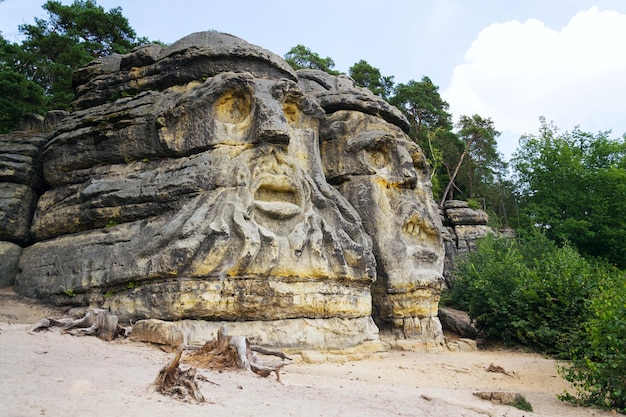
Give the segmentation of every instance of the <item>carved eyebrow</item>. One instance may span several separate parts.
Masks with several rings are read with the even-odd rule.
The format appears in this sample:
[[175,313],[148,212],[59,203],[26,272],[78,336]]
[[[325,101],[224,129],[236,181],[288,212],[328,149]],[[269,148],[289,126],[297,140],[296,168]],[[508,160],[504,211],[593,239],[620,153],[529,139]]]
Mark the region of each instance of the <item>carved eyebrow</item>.
[[255,88],[254,82],[250,74],[246,73],[233,73],[229,74],[221,74],[211,79],[209,87],[211,90],[210,95],[216,98],[228,91],[238,89],[243,90],[246,94],[253,95]]
[[356,136],[351,138],[348,140],[346,149],[349,151],[370,150],[377,150],[395,140],[395,137],[384,131],[380,130],[371,130],[360,133]]
[[284,79],[277,82],[272,88],[272,96],[282,103],[289,101],[295,103],[304,114],[320,118],[324,116],[324,112],[318,103],[316,99],[308,95],[306,95],[298,85],[292,81]]
[[276,82],[271,88],[271,92],[273,97],[280,101],[283,101],[287,98],[294,98],[298,101],[304,98],[304,94],[300,88],[293,82],[289,80],[284,79]]

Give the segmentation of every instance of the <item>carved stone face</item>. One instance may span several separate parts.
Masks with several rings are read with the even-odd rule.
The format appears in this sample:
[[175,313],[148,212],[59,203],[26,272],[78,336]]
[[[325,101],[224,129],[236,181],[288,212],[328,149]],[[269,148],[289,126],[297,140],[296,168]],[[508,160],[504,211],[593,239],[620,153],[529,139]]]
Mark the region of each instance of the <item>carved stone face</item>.
[[199,189],[196,195],[171,215],[163,215],[139,231],[138,238],[148,242],[136,256],[142,275],[156,281],[144,290],[147,296],[134,296],[130,305],[127,298],[113,296],[107,301],[114,311],[132,311],[137,315],[150,315],[164,303],[149,297],[153,293],[167,294],[173,317],[186,316],[249,320],[303,317],[327,318],[340,315],[348,318],[369,316],[371,312],[370,282],[375,278],[375,262],[369,237],[365,232],[357,214],[340,193],[325,181],[319,155],[318,127],[322,109],[314,101],[304,95],[292,81],[257,79],[246,73],[226,73],[190,90],[170,109],[157,118],[159,141],[171,151],[181,154],[196,152],[193,158],[186,159],[184,173]]
[[328,181],[336,186],[361,215],[366,230],[373,240],[377,264],[378,279],[373,288],[375,314],[384,321],[415,317],[428,317],[436,315],[437,302],[442,283],[443,245],[441,234],[441,223],[430,189],[429,169],[420,149],[402,130],[378,117],[356,111],[341,110],[328,115],[322,126],[320,135],[322,139],[321,154]]
[[[376,273],[371,243],[354,209],[324,178],[319,153],[319,125],[323,112],[315,100],[305,96],[292,80],[257,78],[248,73],[222,73],[203,82],[198,81],[126,100],[128,106],[150,123],[136,123],[135,112],[114,113],[122,126],[142,126],[141,135],[135,134],[125,145],[152,146],[162,158],[147,158],[127,164],[93,168],[85,181],[48,192],[51,208],[86,213],[83,227],[112,211],[106,205],[114,204],[116,227],[88,230],[77,239],[62,236],[32,246],[32,259],[61,260],[40,266],[33,262],[32,269],[47,270],[54,279],[36,284],[42,293],[56,291],[61,276],[69,283],[64,286],[95,300],[104,287],[111,295],[103,305],[125,317],[196,318],[258,320],[306,317],[368,317],[371,312],[370,285]],[[37,224],[47,224],[60,217],[41,215]],[[96,271],[85,281],[83,271]],[[69,216],[66,227],[74,227]],[[135,288],[127,292],[128,282]],[[81,256],[67,255],[80,252]]]
[[[252,274],[267,274],[283,276],[353,276],[351,269],[364,261],[363,255],[350,254],[353,243],[346,240],[342,235],[358,238],[353,219],[344,219],[344,215],[352,210],[325,181],[319,156],[318,127],[322,111],[315,101],[303,94],[294,82],[256,79],[248,74],[227,73],[196,89],[181,100],[175,108],[160,117],[160,139],[171,149],[183,153],[192,148],[207,147],[206,154],[217,174],[206,185],[212,189],[198,195],[194,212],[187,212],[186,228],[200,219],[195,233],[207,240],[213,237],[231,249],[220,254],[220,245],[213,244],[207,253],[201,249],[193,255],[192,274],[202,275],[226,272],[231,275]],[[344,247],[343,259],[337,258],[328,241]],[[178,252],[181,247],[180,240],[174,240]],[[204,219],[212,219],[208,225]]]

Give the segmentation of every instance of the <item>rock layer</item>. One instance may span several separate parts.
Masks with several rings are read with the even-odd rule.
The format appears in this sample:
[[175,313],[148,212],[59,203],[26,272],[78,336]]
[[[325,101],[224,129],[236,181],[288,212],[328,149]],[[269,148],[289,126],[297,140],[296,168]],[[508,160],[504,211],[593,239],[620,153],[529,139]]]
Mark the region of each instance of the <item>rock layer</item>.
[[408,122],[398,110],[366,89],[355,86],[350,78],[343,76],[334,77],[320,71],[304,70],[298,72],[300,85],[311,95],[318,99],[326,112],[320,133],[322,162],[327,178],[353,206],[361,216],[366,232],[372,237],[377,264],[377,279],[372,288],[374,319],[381,328],[391,330],[402,338],[423,338],[443,343],[442,331],[436,316],[440,293],[443,287],[442,268],[444,255],[441,219],[432,195],[428,164],[421,149],[407,136]]
[[64,305],[85,305],[108,309],[122,319],[197,320],[246,323],[246,334],[278,346],[333,351],[367,345],[372,349],[382,349],[375,323],[400,335],[438,345],[442,335],[436,311],[442,285],[443,251],[441,222],[431,193],[427,164],[421,151],[405,134],[409,125],[399,111],[366,90],[355,87],[351,79],[312,71],[296,74],[279,56],[233,36],[212,31],[192,34],[169,46],[145,45],[125,55],[114,55],[94,61],[74,74],[75,109],[49,136],[40,136],[41,168],[30,180],[19,183],[32,191],[34,217],[21,226],[20,240],[27,245],[21,254],[15,288],[20,294]]

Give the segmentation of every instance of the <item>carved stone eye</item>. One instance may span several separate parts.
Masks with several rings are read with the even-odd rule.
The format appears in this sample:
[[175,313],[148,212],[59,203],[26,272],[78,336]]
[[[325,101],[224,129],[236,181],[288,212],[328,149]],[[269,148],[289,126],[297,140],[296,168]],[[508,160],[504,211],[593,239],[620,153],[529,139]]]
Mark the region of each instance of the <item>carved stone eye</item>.
[[217,120],[226,123],[240,123],[244,121],[252,111],[252,100],[250,95],[247,91],[240,89],[236,90],[230,90],[221,94],[215,103],[215,116]]
[[297,102],[293,100],[287,99],[283,104],[283,110],[285,117],[287,121],[290,125],[295,125],[299,124],[301,117],[302,113]]
[[373,149],[368,152],[368,156],[369,162],[373,168],[383,168],[388,165],[388,159],[384,151],[380,149]]

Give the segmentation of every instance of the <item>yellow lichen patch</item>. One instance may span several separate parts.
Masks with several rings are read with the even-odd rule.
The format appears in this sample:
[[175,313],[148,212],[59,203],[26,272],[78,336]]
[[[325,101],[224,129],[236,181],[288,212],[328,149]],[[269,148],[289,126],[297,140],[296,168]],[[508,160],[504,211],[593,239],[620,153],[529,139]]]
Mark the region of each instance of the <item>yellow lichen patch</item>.
[[194,80],[186,84],[180,85],[175,85],[168,88],[167,91],[175,92],[180,93],[184,93],[192,90],[196,88],[201,85],[203,85],[201,81]]
[[[433,293],[429,290],[422,289],[410,293],[402,294],[390,294],[389,297],[392,303],[394,316],[399,318],[412,317],[427,317],[433,315]],[[437,304],[435,301],[435,308]]]
[[301,116],[301,112],[297,104],[291,101],[286,101],[283,105],[283,111],[288,122],[293,125],[299,123]]
[[240,123],[244,121],[250,113],[252,108],[251,96],[242,90],[238,89],[224,92],[215,102],[215,117],[220,121],[226,123]]

